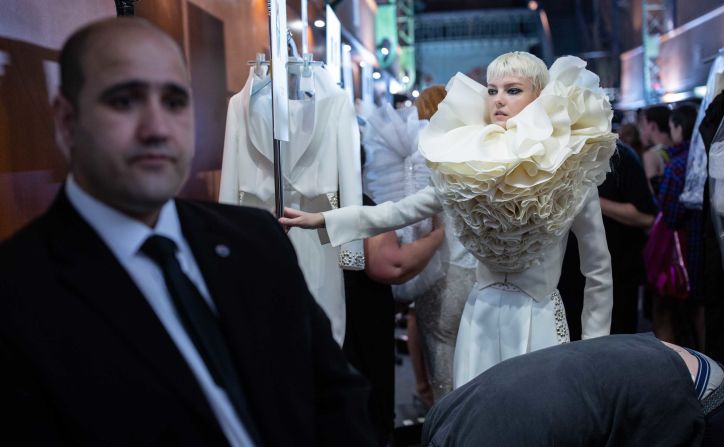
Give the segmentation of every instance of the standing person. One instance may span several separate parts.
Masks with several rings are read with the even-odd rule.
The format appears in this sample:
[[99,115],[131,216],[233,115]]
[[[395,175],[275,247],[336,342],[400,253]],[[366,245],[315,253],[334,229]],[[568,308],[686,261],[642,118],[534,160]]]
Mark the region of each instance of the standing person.
[[[639,291],[645,280],[645,269],[642,253],[646,240],[646,232],[653,224],[657,211],[639,158],[632,148],[618,141],[616,153],[611,157],[611,171],[606,175],[606,179],[598,188],[608,249],[611,255],[613,287],[613,308],[611,324],[611,334],[636,333],[638,324],[638,311]],[[574,321],[580,314],[581,304],[585,280],[576,267],[579,263],[577,251],[577,241],[572,234],[569,238],[559,287],[566,309],[572,338],[580,339],[580,325]]]
[[325,227],[333,245],[406,225],[444,210],[453,222],[453,231],[477,260],[477,281],[467,300],[459,328],[454,361],[454,386],[459,387],[498,362],[521,354],[569,341],[563,305],[556,289],[569,229],[580,238],[581,270],[586,277],[585,297],[582,317],[583,339],[609,333],[612,302],[610,257],[607,250],[596,185],[603,181],[610,156],[615,149],[615,135],[611,133],[612,107],[598,85],[598,77],[585,69],[586,62],[574,57],[559,58],[548,71],[542,61],[529,53],[517,52],[500,55],[488,67],[487,88],[459,73],[448,84],[446,96],[420,138],[420,150],[432,170],[433,185],[396,203],[389,202],[373,207],[348,207],[324,213],[306,213],[287,209],[280,223],[307,228]]
[[[444,212],[437,216],[449,230],[445,232],[445,238],[442,245],[438,251],[444,274],[432,287],[417,298],[415,304],[419,327],[423,342],[425,357],[428,366],[433,398],[438,401],[453,389],[453,362],[456,342],[460,321],[468,294],[475,282],[475,272],[476,260],[473,255],[464,248],[453,231],[454,223]],[[443,86],[436,85],[423,90],[417,100],[416,105],[420,119],[430,120],[438,110],[438,106],[445,98],[446,92]]]
[[[660,208],[664,222],[670,229],[678,232],[681,248],[689,279],[689,294],[683,309],[672,297],[658,296],[654,303],[654,329],[658,338],[672,342],[680,342],[675,331],[674,319],[681,317],[693,328],[693,337],[698,350],[705,351],[705,330],[703,260],[703,223],[701,210],[694,210],[686,207],[678,199],[684,189],[689,148],[697,113],[693,106],[684,105],[672,110],[669,120],[673,145],[668,148],[669,161],[662,176],[659,194]],[[676,315],[679,308],[685,315]]]
[[144,20],[125,18],[92,23],[71,35],[60,54],[61,92],[54,104],[56,133],[71,171],[49,211],[0,246],[0,404],[5,444],[99,446],[266,446],[373,445],[366,410],[367,384],[350,369],[331,334],[329,322],[308,291],[290,243],[269,213],[247,208],[187,201],[173,198],[188,176],[195,146],[189,75],[179,46],[167,35]]
[[669,117],[672,111],[666,106],[661,105],[649,107],[643,110],[639,116],[640,135],[642,143],[645,148],[642,159],[647,178],[649,182],[654,197],[658,197],[658,192],[659,186],[664,169],[669,160],[669,156],[667,150],[672,144],[669,126]]
[[618,131],[619,137],[622,142],[633,149],[636,153],[639,158],[643,157],[644,149],[643,144],[642,144],[639,131],[637,126],[633,123],[627,123],[622,125]]
[[[399,301],[412,301],[408,314],[408,345],[417,383],[417,393],[428,407],[452,389],[452,367],[455,342],[460,319],[467,296],[475,280],[475,259],[460,243],[451,230],[444,233],[444,240],[426,269],[411,280],[392,290]],[[446,94],[444,86],[434,85],[421,91],[414,108],[396,111],[384,105],[368,118],[365,134],[365,149],[369,155],[363,169],[366,182],[366,188],[377,202],[395,200],[414,193],[430,184],[430,172],[417,145],[420,130],[426,126]],[[432,229],[429,219],[398,231],[400,244],[420,239]],[[445,214],[434,217],[436,223],[445,222]]]

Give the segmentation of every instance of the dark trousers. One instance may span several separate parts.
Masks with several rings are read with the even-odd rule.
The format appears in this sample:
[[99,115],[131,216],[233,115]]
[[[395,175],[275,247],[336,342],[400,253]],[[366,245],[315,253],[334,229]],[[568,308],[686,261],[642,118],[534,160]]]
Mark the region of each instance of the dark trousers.
[[362,271],[344,271],[346,299],[346,333],[343,349],[348,360],[371,384],[369,405],[370,415],[380,446],[386,446],[394,427],[394,376],[395,372],[394,343],[394,303],[390,286],[374,282]]

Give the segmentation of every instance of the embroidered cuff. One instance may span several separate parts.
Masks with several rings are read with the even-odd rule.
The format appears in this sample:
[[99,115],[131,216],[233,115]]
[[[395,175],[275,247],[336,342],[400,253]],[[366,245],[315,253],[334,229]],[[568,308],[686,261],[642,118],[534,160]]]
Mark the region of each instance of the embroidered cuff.
[[342,246],[339,253],[338,262],[340,268],[347,270],[364,270],[365,266],[365,262],[364,251],[362,241],[353,241]]

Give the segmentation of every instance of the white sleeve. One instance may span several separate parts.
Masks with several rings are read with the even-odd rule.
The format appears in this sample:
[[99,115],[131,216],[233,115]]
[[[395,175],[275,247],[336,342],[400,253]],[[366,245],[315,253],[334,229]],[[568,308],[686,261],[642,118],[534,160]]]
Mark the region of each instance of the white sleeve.
[[406,197],[397,202],[386,202],[376,206],[358,206],[346,207],[322,213],[325,220],[326,231],[330,242],[334,247],[350,241],[362,239],[391,230],[401,228],[426,218],[431,217],[442,211],[442,207],[431,185],[416,193]]
[[[337,161],[339,196],[339,207],[362,206],[361,154],[360,149],[360,133],[354,108],[345,94],[339,108],[338,122],[334,125],[338,128],[337,143]],[[364,246],[362,241],[356,240],[344,244],[340,249],[338,263],[340,268],[348,270],[363,270],[365,267]]]
[[239,175],[238,157],[239,145],[238,140],[239,127],[245,124],[240,122],[234,107],[234,97],[232,97],[228,105],[223,153],[219,196],[219,202],[224,203],[237,205],[240,203],[239,190]]
[[572,226],[572,230],[578,241],[581,273],[586,277],[583,308],[581,319],[582,327],[582,340],[610,334],[611,315],[613,304],[613,289],[611,267],[611,260],[607,245],[606,236],[597,189],[592,187],[581,209],[574,219]]

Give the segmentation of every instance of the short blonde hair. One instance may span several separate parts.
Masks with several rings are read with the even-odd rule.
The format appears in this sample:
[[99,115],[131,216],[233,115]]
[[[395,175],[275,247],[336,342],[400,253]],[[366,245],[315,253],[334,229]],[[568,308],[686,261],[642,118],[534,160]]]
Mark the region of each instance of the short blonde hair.
[[487,83],[492,79],[498,79],[506,76],[515,75],[529,78],[535,91],[539,93],[547,84],[549,80],[548,70],[544,62],[537,57],[527,52],[516,51],[503,54],[494,59],[487,67]]

